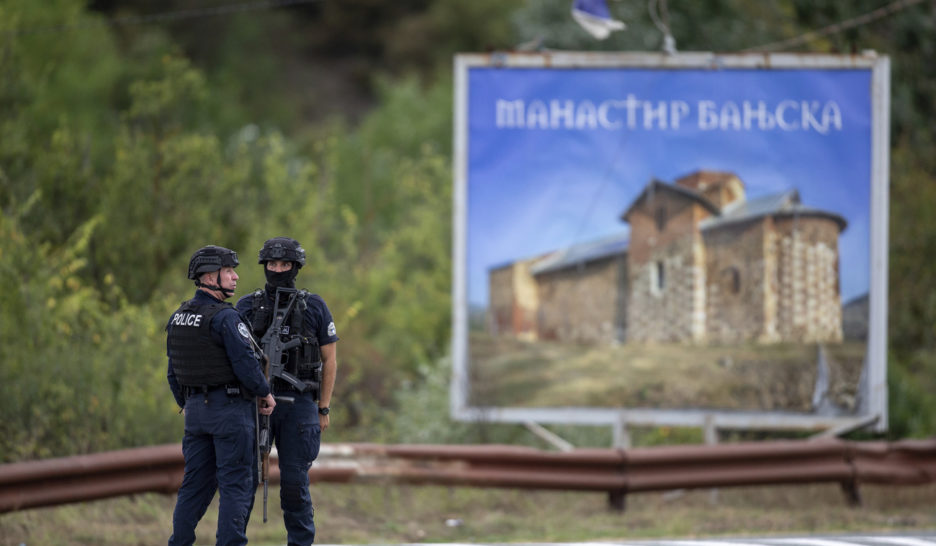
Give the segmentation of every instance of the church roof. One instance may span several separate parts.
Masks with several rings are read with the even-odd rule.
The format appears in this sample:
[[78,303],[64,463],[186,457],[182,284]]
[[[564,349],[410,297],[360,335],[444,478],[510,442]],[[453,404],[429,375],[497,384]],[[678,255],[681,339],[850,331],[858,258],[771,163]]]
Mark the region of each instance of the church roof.
[[801,203],[798,191],[794,189],[780,193],[763,196],[755,199],[731,203],[722,210],[720,215],[710,217],[700,222],[700,229],[707,230],[758,219],[768,216],[795,216],[824,217],[835,221],[841,230],[845,229],[847,223],[845,219],[837,214],[806,206]]
[[678,195],[699,204],[711,212],[712,216],[700,222],[700,228],[706,230],[762,218],[768,216],[779,216],[822,217],[835,221],[839,226],[840,230],[844,230],[848,222],[841,216],[831,212],[806,206],[801,203],[798,191],[794,189],[749,200],[741,200],[733,202],[720,209],[698,191],[688,186],[724,180],[736,176],[731,173],[700,171],[679,179],[680,184],[669,184],[653,178],[650,182],[619,218],[628,222],[628,216],[648,198],[658,191]]
[[665,192],[679,195],[685,198],[698,203],[707,209],[713,214],[719,214],[718,208],[710,201],[698,192],[692,189],[663,182],[657,179],[653,179],[624,212],[620,217],[621,220],[627,221],[628,217],[634,209],[638,208],[643,200],[651,196],[656,192]]
[[556,251],[549,254],[532,266],[530,270],[533,275],[541,274],[580,265],[606,257],[625,253],[629,246],[629,233],[619,233],[613,235],[590,241],[573,245]]

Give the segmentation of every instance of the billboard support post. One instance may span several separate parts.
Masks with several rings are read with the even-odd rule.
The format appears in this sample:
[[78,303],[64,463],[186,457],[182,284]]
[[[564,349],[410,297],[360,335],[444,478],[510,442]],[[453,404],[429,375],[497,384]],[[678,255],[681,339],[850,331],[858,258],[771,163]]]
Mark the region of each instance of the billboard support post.
[[612,424],[612,447],[626,449],[632,447],[632,444],[630,432],[627,422],[623,414],[619,414],[616,422]]

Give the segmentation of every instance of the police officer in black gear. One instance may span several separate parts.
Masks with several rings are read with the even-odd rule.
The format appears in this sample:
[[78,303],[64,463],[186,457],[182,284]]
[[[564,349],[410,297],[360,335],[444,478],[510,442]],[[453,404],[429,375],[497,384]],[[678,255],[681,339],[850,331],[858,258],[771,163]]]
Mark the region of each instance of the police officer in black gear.
[[[289,546],[313,544],[315,535],[314,511],[309,490],[308,471],[319,452],[322,432],[329,427],[329,406],[335,382],[337,364],[336,349],[338,338],[331,313],[321,296],[300,289],[290,314],[282,324],[281,339],[300,339],[300,344],[290,351],[286,360],[285,370],[310,387],[300,392],[293,384],[278,378],[272,379],[273,394],[294,397],[294,403],[280,403],[272,414],[271,421],[272,438],[277,448],[280,477],[280,499]],[[295,278],[306,262],[306,252],[294,238],[276,237],[266,241],[260,251],[258,262],[263,265],[266,278],[266,287],[244,297],[237,302],[237,309],[248,322],[256,336],[262,339],[273,321],[273,313],[278,289],[295,290]]]
[[238,277],[234,270],[238,263],[236,252],[219,246],[206,246],[196,251],[189,261],[188,278],[194,280],[197,288],[193,298],[184,302],[167,323],[168,380],[173,396],[185,414],[185,432],[183,442],[185,470],[173,516],[173,532],[168,545],[192,545],[195,540],[195,528],[207,509],[216,491],[220,491],[217,544],[242,545],[247,543],[246,528],[255,490],[253,486],[254,474],[255,412],[259,402],[261,414],[271,415],[275,403],[250,339],[250,331],[236,310],[224,300],[233,295]]

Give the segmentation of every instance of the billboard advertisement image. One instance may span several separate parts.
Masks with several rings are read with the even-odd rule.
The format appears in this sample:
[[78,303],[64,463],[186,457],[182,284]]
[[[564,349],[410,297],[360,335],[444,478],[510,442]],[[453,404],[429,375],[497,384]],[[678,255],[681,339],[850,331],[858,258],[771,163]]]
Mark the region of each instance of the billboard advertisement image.
[[457,418],[568,423],[709,424],[726,427],[827,428],[858,421],[886,426],[885,350],[888,60],[871,54],[861,56],[545,53],[541,54],[459,55],[456,59],[454,338],[453,413]]

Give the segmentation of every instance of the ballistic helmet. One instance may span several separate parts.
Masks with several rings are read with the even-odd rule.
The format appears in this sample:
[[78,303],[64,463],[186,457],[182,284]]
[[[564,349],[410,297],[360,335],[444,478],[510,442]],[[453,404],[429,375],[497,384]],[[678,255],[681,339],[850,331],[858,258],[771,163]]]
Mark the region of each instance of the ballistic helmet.
[[286,237],[275,237],[266,241],[259,252],[258,264],[264,264],[269,261],[274,260],[287,261],[296,263],[299,269],[305,264],[305,252],[299,243],[294,239]]
[[222,247],[212,245],[208,245],[197,250],[191,257],[188,270],[188,279],[197,279],[202,273],[217,271],[224,267],[235,267],[239,264],[236,253],[232,250]]

